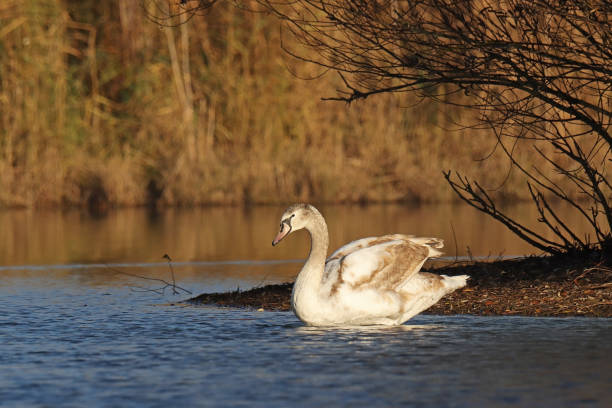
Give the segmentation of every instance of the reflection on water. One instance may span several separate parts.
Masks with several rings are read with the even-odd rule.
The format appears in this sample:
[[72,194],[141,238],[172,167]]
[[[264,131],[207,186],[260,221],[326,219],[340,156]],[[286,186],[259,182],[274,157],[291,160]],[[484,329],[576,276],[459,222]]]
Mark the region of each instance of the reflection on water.
[[[278,229],[278,219],[284,207],[262,207],[240,208],[216,208],[169,209],[154,214],[144,209],[122,209],[113,211],[101,218],[93,218],[81,211],[46,211],[14,210],[0,211],[0,265],[31,265],[136,262],[161,262],[163,254],[168,254],[176,261],[205,261],[299,259],[307,256],[309,243],[306,233],[301,232],[273,249],[271,241]],[[375,205],[371,206],[320,206],[330,226],[330,251],[356,238],[397,232],[426,236],[441,237],[446,241],[446,255],[467,255],[468,247],[473,255],[515,255],[535,253],[533,248],[519,240],[502,225],[465,205],[431,205],[418,207],[401,205]],[[528,204],[512,206],[509,213],[519,216],[537,229],[537,215]],[[578,217],[568,224],[574,225],[580,234],[587,227]]]
[[[40,266],[32,268],[22,267],[10,267],[0,268],[1,284],[9,285],[13,282],[27,282],[31,288],[48,288],[58,282],[67,280],[88,288],[99,288],[111,285],[134,289],[154,289],[165,286],[165,282],[150,280],[155,278],[171,283],[172,275],[167,264],[158,264],[135,267],[132,263],[115,266],[99,265],[88,265],[82,268],[77,265],[62,266],[58,265],[51,267]],[[296,261],[283,262],[244,262],[187,264],[173,268],[175,280],[178,285],[196,294],[207,292],[223,292],[244,289],[276,283],[282,283],[294,280],[295,275],[300,268]]]
[[[3,281],[0,287],[0,385],[3,407],[40,406],[100,406],[305,407],[340,406],[507,407],[608,407],[612,402],[610,359],[612,351],[612,319],[448,316],[418,316],[401,327],[305,328],[292,313],[249,311],[208,307],[175,307],[167,304],[176,297],[134,292],[112,284],[104,285],[105,271],[74,271],[64,275],[35,271]],[[83,279],[98,279],[97,287],[84,284]],[[36,279],[44,281],[45,285],[32,285]]]
[[336,335],[343,333],[347,334],[354,333],[358,333],[362,336],[368,333],[386,333],[391,334],[406,331],[416,332],[423,331],[430,332],[443,328],[443,326],[434,324],[421,325],[411,322],[410,324],[397,326],[379,326],[375,325],[371,326],[356,326],[330,327],[302,326],[297,331],[306,334],[316,334],[320,335],[332,332]]
[[[292,281],[300,268],[299,262],[307,256],[309,245],[307,233],[301,231],[274,248],[270,242],[277,232],[279,219],[284,207],[207,207],[184,209],[169,209],[156,213],[141,208],[121,209],[109,212],[105,217],[93,217],[82,211],[44,211],[16,210],[0,211],[0,277],[4,281],[14,278],[25,278],[37,269],[46,271],[50,278],[62,276],[95,287],[111,282],[122,287],[143,283],[120,272],[166,280],[170,279],[170,271],[162,256],[167,253],[172,257],[177,282],[195,293],[241,289],[265,284]],[[467,206],[447,205],[421,206],[391,205],[353,206],[320,206],[329,224],[331,250],[357,238],[397,232],[444,238],[446,245],[445,251],[448,256],[465,256],[469,252],[475,256],[489,256],[528,254],[535,251],[505,229],[502,225]],[[510,208],[512,214],[534,221],[537,217],[526,204]],[[39,277],[32,280],[31,285],[42,285],[45,280]],[[576,219],[576,230],[583,229]]]

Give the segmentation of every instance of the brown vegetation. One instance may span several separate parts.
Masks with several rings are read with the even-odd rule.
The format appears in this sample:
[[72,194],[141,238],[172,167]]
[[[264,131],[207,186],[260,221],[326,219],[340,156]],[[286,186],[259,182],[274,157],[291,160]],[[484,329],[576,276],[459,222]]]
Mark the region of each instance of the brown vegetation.
[[[95,208],[110,205],[232,203],[265,203],[308,200],[331,202],[449,200],[454,196],[443,180],[440,170],[452,168],[478,178],[484,186],[494,189],[505,181],[509,166],[496,151],[490,160],[478,161],[492,151],[495,142],[474,128],[449,132],[466,113],[457,108],[409,95],[382,97],[349,105],[319,100],[343,85],[340,79],[319,68],[298,63],[283,52],[279,44],[294,46],[293,40],[282,31],[276,18],[260,13],[248,13],[223,2],[179,27],[162,28],[147,19],[139,1],[117,0],[102,2],[80,1],[5,0],[0,7],[0,206],[88,205]],[[528,198],[528,193],[515,193],[518,180],[511,173],[505,195],[510,198]],[[467,101],[469,97],[461,94],[447,97]],[[527,162],[535,155],[524,149]]]

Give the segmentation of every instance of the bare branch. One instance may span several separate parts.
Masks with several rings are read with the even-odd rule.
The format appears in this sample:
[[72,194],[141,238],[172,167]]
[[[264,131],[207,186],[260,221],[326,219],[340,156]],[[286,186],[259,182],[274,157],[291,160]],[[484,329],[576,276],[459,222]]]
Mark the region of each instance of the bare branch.
[[[543,227],[556,237],[549,239],[507,216],[496,207],[492,198],[477,182],[447,172],[443,175],[460,198],[503,223],[520,237],[541,250],[551,253],[590,248],[589,239],[580,239],[572,226],[554,210],[549,199],[555,197],[567,203],[587,220],[601,248],[612,241],[612,183],[610,179],[612,143],[612,3],[606,0],[503,0],[420,0],[400,2],[396,0],[255,0],[264,10],[277,16],[299,45],[282,44],[287,53],[302,62],[316,64],[339,74],[344,86],[336,95],[323,99],[349,102],[383,93],[413,92],[418,96],[475,110],[478,116],[473,128],[488,128],[510,165],[507,177],[514,168],[524,177]],[[535,166],[526,166],[519,152],[527,150],[543,159]],[[204,11],[216,1],[210,0],[191,8],[189,12]]]

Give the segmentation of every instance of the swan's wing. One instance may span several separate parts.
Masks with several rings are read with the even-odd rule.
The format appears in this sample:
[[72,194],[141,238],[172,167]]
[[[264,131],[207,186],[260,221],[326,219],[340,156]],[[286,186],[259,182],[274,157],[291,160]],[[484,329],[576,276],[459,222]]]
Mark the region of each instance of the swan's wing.
[[379,237],[364,238],[350,243],[337,250],[327,259],[325,271],[325,281],[330,284],[330,292],[338,290],[342,285],[348,285],[354,289],[371,287],[378,289],[397,289],[419,271],[426,259],[431,256],[436,256],[440,254],[436,249],[443,245],[441,240],[430,238],[419,238],[398,234]]
[[387,235],[375,237],[369,237],[356,240],[349,243],[343,246],[338,249],[327,258],[326,262],[336,259],[343,258],[352,253],[358,250],[384,243],[397,240],[409,239],[414,238],[413,236],[400,234],[390,234],[392,235]]

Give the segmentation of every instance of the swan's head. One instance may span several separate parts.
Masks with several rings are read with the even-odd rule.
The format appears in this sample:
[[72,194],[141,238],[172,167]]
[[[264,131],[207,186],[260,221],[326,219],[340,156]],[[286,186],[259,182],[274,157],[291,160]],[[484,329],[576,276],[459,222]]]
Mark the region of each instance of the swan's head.
[[285,210],[285,211],[281,217],[280,228],[279,232],[271,244],[274,246],[280,242],[284,238],[291,233],[307,227],[310,221],[315,217],[321,215],[316,208],[308,204],[294,204]]

